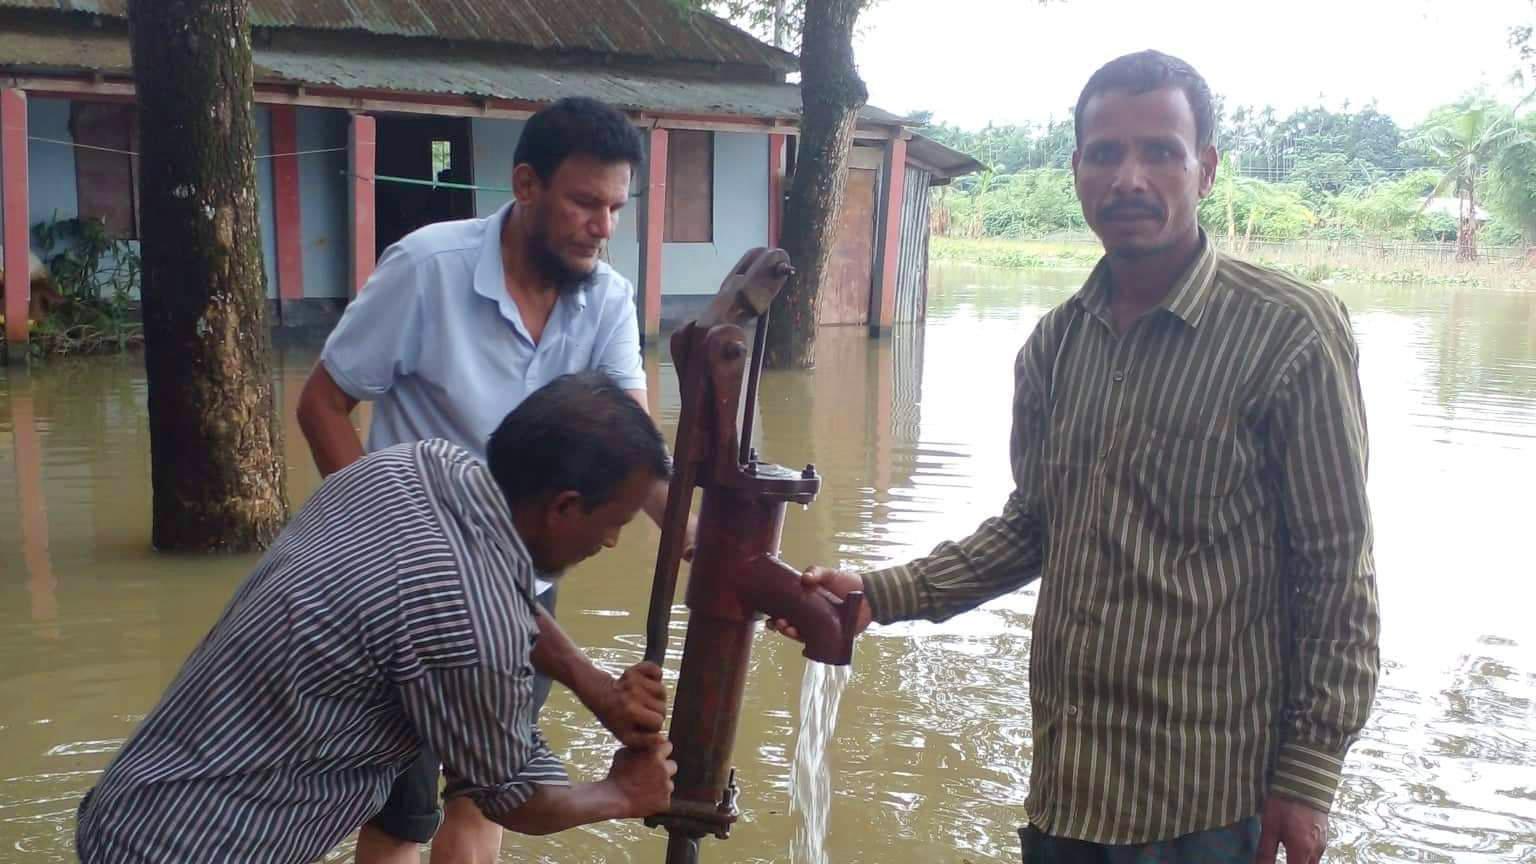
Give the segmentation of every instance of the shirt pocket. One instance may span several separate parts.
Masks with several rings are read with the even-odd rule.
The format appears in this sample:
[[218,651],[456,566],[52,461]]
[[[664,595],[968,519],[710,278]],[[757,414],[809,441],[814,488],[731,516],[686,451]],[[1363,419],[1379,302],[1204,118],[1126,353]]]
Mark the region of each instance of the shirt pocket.
[[1235,528],[1251,508],[1247,492],[1253,468],[1234,427],[1226,424],[1210,434],[1190,435],[1150,427],[1141,439],[1132,458],[1131,482],[1141,511],[1149,517],[1154,528],[1167,537],[1187,545],[1203,545],[1215,542]]

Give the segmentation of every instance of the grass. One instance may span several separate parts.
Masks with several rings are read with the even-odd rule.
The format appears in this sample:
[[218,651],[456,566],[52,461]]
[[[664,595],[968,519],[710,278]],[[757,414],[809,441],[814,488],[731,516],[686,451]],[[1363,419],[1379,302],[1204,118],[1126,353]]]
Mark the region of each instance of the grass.
[[[1378,249],[1313,241],[1253,243],[1241,257],[1288,272],[1300,279],[1315,283],[1338,281],[1396,284],[1432,284],[1453,286],[1536,288],[1536,271],[1522,260],[1457,262],[1441,254],[1409,251],[1384,252]],[[1018,269],[1090,269],[1103,253],[1097,243],[1091,240],[1071,241],[996,239],[974,239],[934,236],[930,244],[930,259]]]
[[1092,267],[1102,253],[1096,247],[1088,248],[1085,244],[998,239],[971,239],[934,236],[930,243],[930,256],[932,260],[961,262],[1009,268],[1043,268],[1086,269]]

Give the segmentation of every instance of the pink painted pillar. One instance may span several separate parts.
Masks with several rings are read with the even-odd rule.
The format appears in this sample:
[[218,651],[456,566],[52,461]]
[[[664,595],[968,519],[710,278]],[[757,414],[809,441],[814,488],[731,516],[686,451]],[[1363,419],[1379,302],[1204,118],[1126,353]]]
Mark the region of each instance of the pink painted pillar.
[[354,296],[362,290],[376,263],[375,234],[375,187],[376,121],[372,116],[352,113],[349,137],[350,212],[352,225],[351,238],[351,261],[352,291]]
[[[288,302],[300,300],[304,297],[300,177],[299,172],[299,157],[292,155],[276,155],[273,160],[273,181],[275,189],[276,269],[280,311]],[[270,110],[273,154],[292,154],[298,151],[296,108],[291,105],[273,105]]]
[[3,179],[3,200],[0,204],[0,222],[3,228],[4,260],[4,310],[5,316],[4,359],[25,362],[28,355],[29,280],[30,276],[29,257],[30,242],[28,221],[29,203],[27,137],[27,98],[23,91],[16,89],[0,90],[0,175]]
[[885,156],[883,184],[883,196],[878,229],[879,256],[876,269],[875,290],[872,296],[869,323],[871,331],[876,334],[888,333],[894,322],[896,286],[901,245],[901,233],[906,167],[907,141],[898,134],[888,140]]
[[640,322],[642,342],[649,342],[659,334],[662,291],[662,263],[666,209],[668,131],[658,127],[650,130],[643,227],[640,243]]

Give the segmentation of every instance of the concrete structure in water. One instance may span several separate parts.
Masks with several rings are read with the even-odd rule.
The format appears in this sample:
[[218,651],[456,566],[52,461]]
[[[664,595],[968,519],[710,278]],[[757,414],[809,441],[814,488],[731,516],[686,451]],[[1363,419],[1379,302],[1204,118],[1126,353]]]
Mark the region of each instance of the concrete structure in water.
[[[384,246],[430,221],[488,215],[508,199],[513,149],[525,117],[563,95],[591,96],[624,109],[647,138],[649,161],[635,177],[634,206],[605,251],[612,265],[636,283],[644,337],[692,316],[713,294],[722,273],[750,247],[777,244],[800,115],[799,87],[784,82],[798,60],[711,16],[681,11],[672,0],[594,0],[575,8],[565,0],[527,0],[514,16],[493,0],[418,0],[412,3],[252,0],[260,221],[269,297],[280,326],[328,325],[365,281]],[[24,259],[31,225],[51,219],[99,217],[116,237],[137,237],[135,117],[125,0],[0,0],[0,186],[6,254]],[[875,334],[921,316],[926,294],[927,189],[979,168],[977,161],[918,134],[900,117],[869,107],[861,114],[830,283],[823,299],[822,324],[867,325]],[[26,269],[6,267],[7,344],[26,342]]]

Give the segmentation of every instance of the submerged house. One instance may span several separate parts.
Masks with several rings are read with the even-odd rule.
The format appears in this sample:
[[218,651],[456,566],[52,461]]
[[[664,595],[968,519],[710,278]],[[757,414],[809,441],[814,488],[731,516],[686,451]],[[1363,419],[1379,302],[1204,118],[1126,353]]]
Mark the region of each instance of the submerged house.
[[[261,234],[274,322],[287,326],[330,323],[368,277],[379,252],[410,230],[431,221],[487,215],[510,199],[511,156],[525,117],[567,94],[596,97],[624,110],[646,137],[649,158],[636,177],[632,207],[606,251],[611,264],[636,283],[644,336],[691,313],[747,248],[776,244],[789,176],[794,172],[800,92],[788,79],[798,59],[712,16],[680,10],[673,0],[416,0],[407,4],[369,0],[251,0]],[[136,121],[125,0],[0,0],[0,172],[6,246],[25,239],[31,225],[55,218],[98,217],[116,237],[137,238]],[[822,323],[868,326],[874,333],[922,316],[926,293],[928,187],[980,168],[976,160],[916,133],[898,116],[869,107],[860,115],[831,282],[823,299]],[[25,310],[25,281],[7,277],[6,309]],[[25,315],[8,315],[7,342],[26,341]]]

